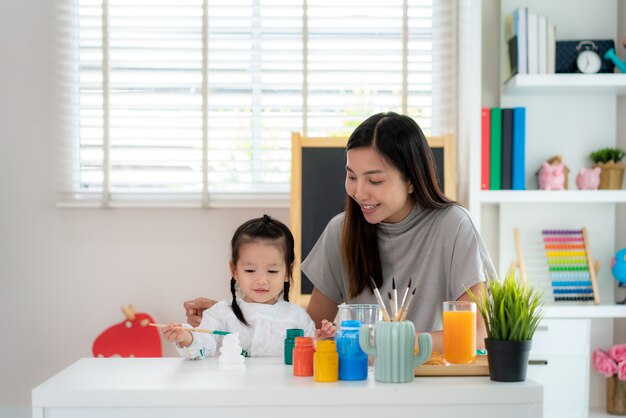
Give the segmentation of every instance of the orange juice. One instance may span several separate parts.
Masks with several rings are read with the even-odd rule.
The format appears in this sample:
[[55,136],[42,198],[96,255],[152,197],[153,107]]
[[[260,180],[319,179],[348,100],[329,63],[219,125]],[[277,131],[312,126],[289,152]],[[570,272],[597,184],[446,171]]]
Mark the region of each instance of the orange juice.
[[468,311],[443,311],[443,346],[444,358],[446,362],[454,364],[467,364],[473,362],[476,357],[476,312]]

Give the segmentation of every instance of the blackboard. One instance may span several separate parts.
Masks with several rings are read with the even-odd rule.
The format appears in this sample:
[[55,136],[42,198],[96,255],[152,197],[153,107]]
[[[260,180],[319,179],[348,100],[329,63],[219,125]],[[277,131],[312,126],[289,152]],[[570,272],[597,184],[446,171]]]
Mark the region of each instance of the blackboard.
[[[345,151],[346,138],[308,138],[292,133],[292,156],[290,226],[295,238],[296,262],[294,268],[294,282],[292,300],[306,307],[313,288],[312,283],[300,270],[300,262],[305,259],[317,241],[330,219],[344,210],[346,195],[344,183],[346,158]],[[456,170],[452,153],[451,136],[428,138],[435,158],[438,178],[443,189],[450,198],[455,199],[456,178],[455,174]]]

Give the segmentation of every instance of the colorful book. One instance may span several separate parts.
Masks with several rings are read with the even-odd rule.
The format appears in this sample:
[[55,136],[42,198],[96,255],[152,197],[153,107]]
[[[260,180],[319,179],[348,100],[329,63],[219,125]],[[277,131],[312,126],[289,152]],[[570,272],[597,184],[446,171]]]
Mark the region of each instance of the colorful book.
[[490,123],[490,118],[491,112],[489,108],[482,108],[481,113],[481,154],[481,190],[489,190],[490,186],[490,131],[491,128]]
[[512,147],[512,190],[525,190],[525,129],[526,109],[523,107],[517,107],[513,109],[513,124]]
[[490,190],[501,190],[501,159],[502,123],[502,108],[491,108],[490,123],[491,127],[490,134]]
[[513,144],[512,145],[513,125],[513,108],[502,108],[502,122],[501,151],[501,190],[512,190],[512,158],[513,154],[512,150]]

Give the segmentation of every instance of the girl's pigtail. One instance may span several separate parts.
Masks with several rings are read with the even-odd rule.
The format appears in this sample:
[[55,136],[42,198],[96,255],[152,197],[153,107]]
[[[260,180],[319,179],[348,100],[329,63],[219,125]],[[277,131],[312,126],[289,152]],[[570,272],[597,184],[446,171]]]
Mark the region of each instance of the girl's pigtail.
[[283,299],[288,302],[289,300],[290,281],[286,281],[285,283],[284,281]]
[[237,302],[236,291],[236,281],[232,276],[231,278],[230,285],[231,293],[233,297],[231,306],[233,311],[235,315],[240,321],[241,322],[247,326],[251,326],[250,325],[246,320],[240,307]]

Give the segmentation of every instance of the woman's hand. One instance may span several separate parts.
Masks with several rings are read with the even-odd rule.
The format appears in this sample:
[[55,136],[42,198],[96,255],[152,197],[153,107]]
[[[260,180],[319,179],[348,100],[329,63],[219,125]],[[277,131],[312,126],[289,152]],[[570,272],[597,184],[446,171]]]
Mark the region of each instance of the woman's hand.
[[334,324],[325,319],[321,321],[321,328],[315,330],[315,339],[318,340],[329,339],[333,338],[336,332],[336,328]]
[[193,337],[190,331],[185,330],[181,324],[172,323],[167,326],[163,328],[163,332],[164,338],[168,341],[177,343],[181,347],[188,347],[193,341]]
[[188,323],[193,327],[199,327],[202,317],[202,313],[207,309],[213,306],[217,302],[207,298],[200,297],[184,302],[183,304]]

